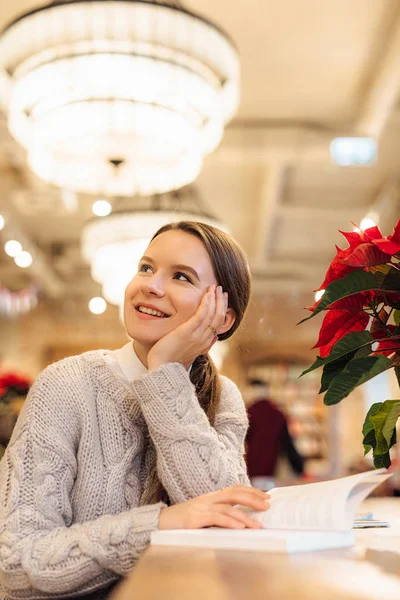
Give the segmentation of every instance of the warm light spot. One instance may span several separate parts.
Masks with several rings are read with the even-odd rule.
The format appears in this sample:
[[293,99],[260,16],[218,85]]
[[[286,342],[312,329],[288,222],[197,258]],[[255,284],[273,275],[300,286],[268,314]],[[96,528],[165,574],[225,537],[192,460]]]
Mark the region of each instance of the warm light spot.
[[316,292],[315,293],[315,301],[317,302],[321,299],[325,292],[325,289],[323,289]]
[[107,216],[111,213],[112,209],[111,205],[108,201],[104,200],[98,200],[93,203],[92,208],[92,212],[97,216],[104,217],[102,216]]
[[4,247],[6,254],[11,257],[16,257],[22,250],[22,246],[18,241],[14,240],[9,240],[5,243]]
[[16,265],[22,268],[26,268],[30,266],[32,263],[32,257],[30,253],[26,251],[21,251],[14,259]]
[[369,217],[365,217],[361,222],[360,224],[360,228],[361,230],[365,230],[372,227],[375,227],[377,224],[373,219]]
[[2,215],[0,215],[0,229],[1,231],[4,227],[5,223],[5,221]]
[[100,314],[104,313],[107,307],[107,305],[105,301],[102,297],[93,297],[89,302],[89,310],[94,314]]

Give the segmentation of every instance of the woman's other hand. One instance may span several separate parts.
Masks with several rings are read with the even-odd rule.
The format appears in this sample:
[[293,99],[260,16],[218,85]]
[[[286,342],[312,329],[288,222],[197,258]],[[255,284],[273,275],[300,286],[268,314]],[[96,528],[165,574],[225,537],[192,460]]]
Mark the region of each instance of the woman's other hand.
[[228,304],[227,293],[223,292],[221,287],[212,285],[204,295],[196,313],[187,321],[160,339],[152,348],[148,354],[147,361],[149,370],[154,370],[164,364],[171,362],[180,362],[188,369],[195,359],[200,355],[208,352],[217,339],[217,335],[224,322]]
[[196,529],[214,526],[233,529],[240,529],[249,528],[258,529],[262,527],[261,523],[255,520],[235,505],[241,505],[256,511],[263,511],[269,508],[269,495],[256,488],[249,487],[242,485],[236,485],[225,489],[199,496],[183,503],[164,508],[160,511],[159,529]]

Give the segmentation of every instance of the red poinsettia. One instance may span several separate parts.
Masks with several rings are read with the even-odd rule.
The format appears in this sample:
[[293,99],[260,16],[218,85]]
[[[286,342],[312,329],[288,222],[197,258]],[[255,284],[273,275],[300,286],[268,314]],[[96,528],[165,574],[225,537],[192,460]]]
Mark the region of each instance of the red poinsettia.
[[[324,290],[322,297],[309,309],[313,314],[302,321],[307,320],[322,311],[327,311],[321,327],[318,340],[314,348],[319,348],[319,355],[312,366],[302,374],[323,366],[321,393],[326,392],[324,402],[329,405],[338,403],[358,386],[393,367],[400,384],[400,219],[391,235],[384,237],[377,226],[362,230],[358,229],[352,232],[342,232],[349,245],[346,249],[337,248],[337,253],[328,269],[323,282],[317,290]],[[389,450],[396,441],[396,421],[400,414],[400,399],[374,404],[368,412],[363,429],[365,451],[373,450],[375,467],[390,466]]]
[[21,393],[22,395],[27,393],[32,382],[26,377],[16,373],[5,373],[0,375],[0,398],[4,396],[8,390],[13,389]]

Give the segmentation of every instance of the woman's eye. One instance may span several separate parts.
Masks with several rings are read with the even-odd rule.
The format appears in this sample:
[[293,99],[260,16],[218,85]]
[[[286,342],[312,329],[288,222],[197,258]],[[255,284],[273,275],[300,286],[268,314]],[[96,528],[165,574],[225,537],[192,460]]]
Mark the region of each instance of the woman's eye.
[[148,272],[149,269],[151,272],[151,266],[147,264],[141,264],[139,267],[139,272]]
[[179,280],[182,281],[186,281],[192,283],[192,282],[189,277],[185,275],[185,274],[181,272],[177,272],[176,274],[175,272],[174,278]]

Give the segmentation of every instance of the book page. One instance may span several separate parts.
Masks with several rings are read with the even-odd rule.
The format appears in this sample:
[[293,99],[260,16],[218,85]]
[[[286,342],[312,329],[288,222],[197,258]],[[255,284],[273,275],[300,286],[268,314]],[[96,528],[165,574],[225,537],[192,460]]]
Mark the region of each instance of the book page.
[[[377,484],[385,479],[379,473],[386,473],[385,469],[366,472],[334,480],[301,485],[270,489],[271,503],[270,509],[264,512],[249,512],[262,523],[265,528],[282,529],[294,529],[346,531],[350,529],[357,509],[362,500],[367,496]],[[358,484],[363,484],[361,488],[357,488]]]
[[373,489],[383,483],[387,479],[393,475],[393,473],[386,473],[379,475],[372,473],[367,480],[359,482],[349,493],[346,504],[346,518],[351,524],[354,519],[354,515],[357,511],[358,507],[365,498],[370,494]]

